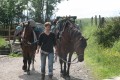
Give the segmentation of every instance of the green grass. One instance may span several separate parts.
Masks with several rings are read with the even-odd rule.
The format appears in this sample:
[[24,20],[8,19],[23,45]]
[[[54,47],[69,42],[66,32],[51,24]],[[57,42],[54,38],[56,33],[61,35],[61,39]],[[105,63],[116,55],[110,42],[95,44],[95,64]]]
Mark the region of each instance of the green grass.
[[7,45],[6,44],[6,43],[5,39],[4,39],[0,37],[0,47],[3,46]]
[[85,51],[85,61],[87,64],[88,65],[89,65],[92,70],[94,77],[95,75],[96,80],[101,80],[106,78],[110,78],[115,76],[119,76],[120,74],[120,41],[117,41],[115,42],[113,47],[111,48],[104,48],[96,43],[96,36],[94,36],[94,32],[98,30],[97,29],[96,27],[88,26],[86,27],[84,27],[83,31],[83,35],[87,38],[89,38],[87,47]]
[[11,53],[10,52],[9,57],[22,57],[22,54],[19,54]]

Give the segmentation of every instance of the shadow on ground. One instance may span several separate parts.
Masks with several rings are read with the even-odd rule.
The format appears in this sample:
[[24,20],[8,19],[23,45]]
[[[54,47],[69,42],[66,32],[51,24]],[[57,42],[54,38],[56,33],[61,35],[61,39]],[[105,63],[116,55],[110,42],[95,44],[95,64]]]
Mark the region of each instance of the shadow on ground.
[[[28,73],[24,73],[24,74],[19,76],[20,79],[25,80],[41,80],[41,74],[39,72],[35,71],[31,71],[31,74],[29,75],[26,74]],[[45,79],[46,80],[48,80],[48,76],[46,74]],[[57,80],[57,78],[53,77],[53,80]]]
[[81,79],[77,78],[71,76],[71,79],[69,80],[83,80],[85,79]]
[[[85,79],[74,78],[76,77],[70,76],[70,80],[79,80],[83,80]],[[69,80],[68,78],[66,79],[65,78],[61,76],[63,79],[61,80],[65,79],[63,80]],[[57,78],[56,80],[58,80]],[[60,79],[59,78],[59,80],[60,80]]]

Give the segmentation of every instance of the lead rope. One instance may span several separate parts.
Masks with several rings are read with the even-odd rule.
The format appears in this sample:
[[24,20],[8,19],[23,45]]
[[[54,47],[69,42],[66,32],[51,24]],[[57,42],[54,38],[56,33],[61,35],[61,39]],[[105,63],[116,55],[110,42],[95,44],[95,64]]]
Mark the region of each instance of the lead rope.
[[[67,61],[62,58],[58,55],[55,53],[55,59],[57,59],[57,55],[59,58],[60,59],[64,62],[68,64],[68,63],[73,64],[79,63],[77,62],[79,61],[75,62],[74,61],[80,56],[84,54],[80,54],[74,59],[70,62]],[[60,41],[59,40],[59,42],[60,42]]]

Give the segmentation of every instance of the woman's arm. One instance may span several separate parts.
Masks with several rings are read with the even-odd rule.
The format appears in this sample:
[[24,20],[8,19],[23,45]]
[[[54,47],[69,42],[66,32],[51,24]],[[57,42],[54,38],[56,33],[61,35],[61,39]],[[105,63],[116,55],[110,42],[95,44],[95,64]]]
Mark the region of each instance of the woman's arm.
[[37,48],[36,53],[38,54],[41,47],[38,45]]
[[39,53],[40,47],[41,49],[42,41],[42,34],[41,34],[38,39],[38,44],[37,48],[36,53]]

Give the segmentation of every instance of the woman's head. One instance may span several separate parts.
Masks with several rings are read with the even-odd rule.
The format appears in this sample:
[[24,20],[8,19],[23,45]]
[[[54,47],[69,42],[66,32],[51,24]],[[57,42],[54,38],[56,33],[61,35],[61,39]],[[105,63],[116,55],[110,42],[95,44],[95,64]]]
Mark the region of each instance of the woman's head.
[[19,22],[19,26],[23,27],[23,23],[21,22],[20,24]]
[[49,22],[47,22],[43,25],[45,26],[45,30],[50,31],[51,29],[51,23]]

